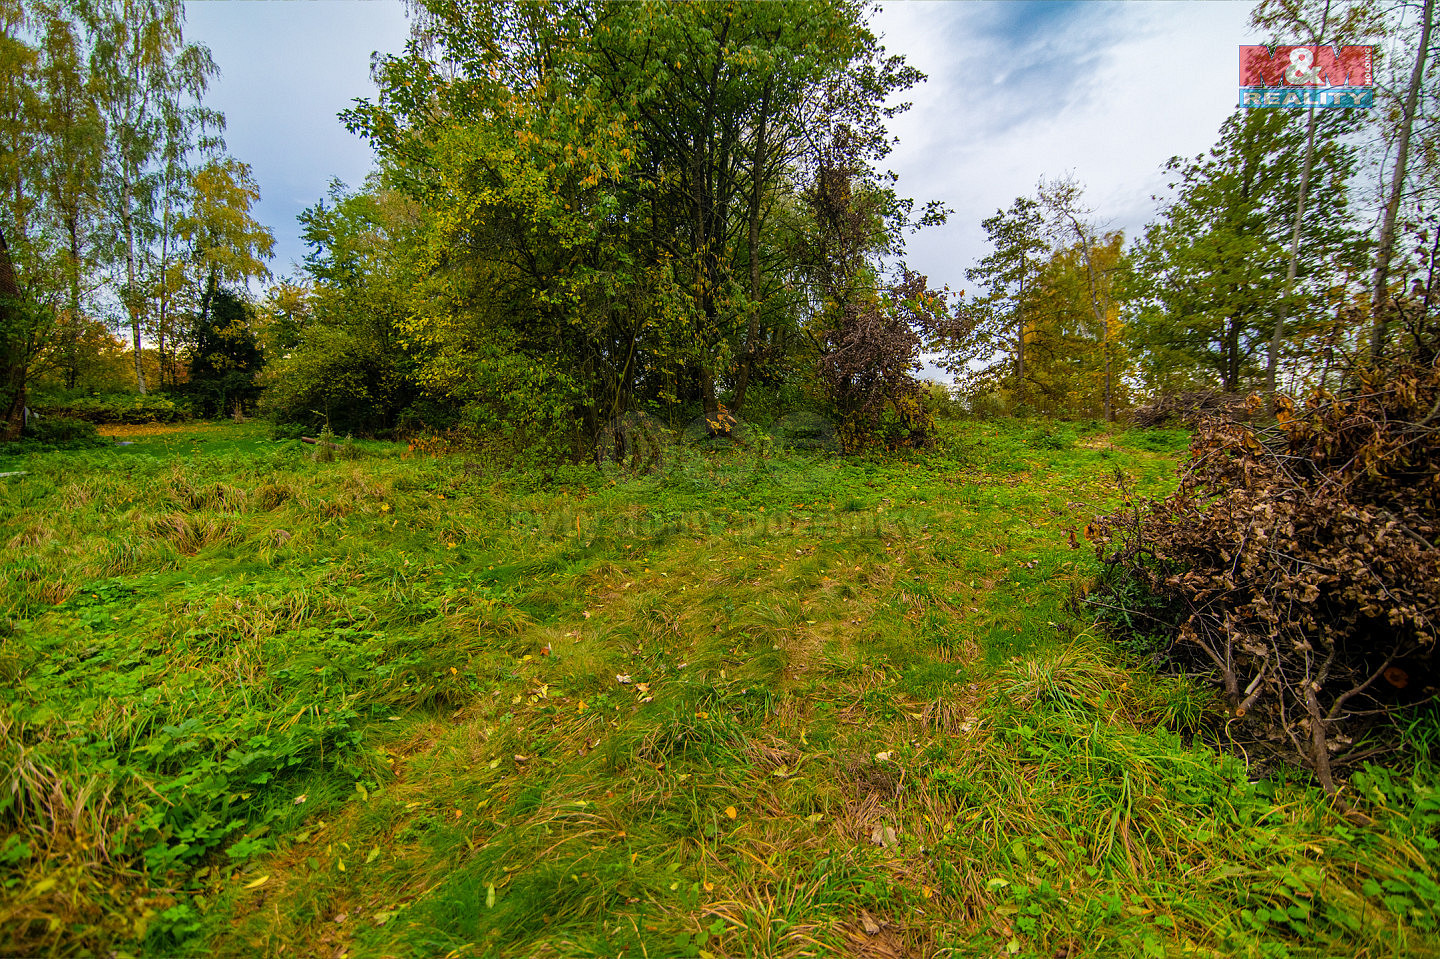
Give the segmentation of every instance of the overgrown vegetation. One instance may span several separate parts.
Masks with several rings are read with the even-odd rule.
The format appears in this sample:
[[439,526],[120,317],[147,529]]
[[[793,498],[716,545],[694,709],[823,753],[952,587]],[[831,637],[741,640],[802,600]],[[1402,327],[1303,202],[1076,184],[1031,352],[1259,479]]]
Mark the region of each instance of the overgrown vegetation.
[[1423,955],[1433,947],[1436,799],[1432,767],[1365,771],[1346,795],[1372,822],[1354,826],[1305,783],[1283,775],[1252,785],[1239,761],[1186,739],[1214,713],[1196,682],[1133,673],[1065,606],[1097,566],[1065,541],[1073,512],[1112,504],[1116,466],[1152,495],[1167,488],[1174,456],[1142,450],[1150,434],[944,422],[935,450],[872,461],[776,450],[777,444],[671,447],[660,470],[627,474],[609,465],[518,470],[361,441],[357,461],[316,462],[310,445],[265,440],[262,424],[137,429],[132,447],[11,459],[28,474],[0,480],[4,787],[0,802],[3,951],[256,954],[657,955],[731,956],[1076,954]]
[[172,423],[190,418],[190,411],[171,397],[161,394],[118,393],[91,396],[85,395],[43,395],[32,397],[32,409],[43,417],[58,417],[100,424]]
[[1133,633],[1150,634],[1178,666],[1214,677],[1230,710],[1226,738],[1300,761],[1332,793],[1340,787],[1337,771],[1387,752],[1396,736],[1391,724],[1418,703],[1433,708],[1436,682],[1432,657],[1440,623],[1440,473],[1440,369],[1434,363],[1385,369],[1360,368],[1339,394],[1316,391],[1300,408],[1281,396],[1274,427],[1210,419],[1198,431],[1178,490],[1162,501],[1135,501],[1090,529],[1106,569],[1102,582],[1103,605]]

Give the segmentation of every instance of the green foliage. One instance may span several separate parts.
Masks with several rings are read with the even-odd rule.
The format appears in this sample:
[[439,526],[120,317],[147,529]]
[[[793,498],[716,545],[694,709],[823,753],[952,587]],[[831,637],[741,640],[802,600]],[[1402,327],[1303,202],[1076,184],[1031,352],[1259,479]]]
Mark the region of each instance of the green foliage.
[[[27,457],[28,475],[0,481],[0,774],[21,785],[0,816],[0,943],[13,952],[257,953],[279,940],[306,956],[345,947],[355,955],[523,954],[559,941],[576,953],[779,955],[852,948],[862,914],[960,956],[1053,955],[1080,942],[1108,943],[1111,954],[1346,955],[1429,941],[1434,773],[1367,771],[1352,802],[1371,822],[1348,823],[1313,790],[1279,780],[1252,785],[1240,764],[1182,736],[1210,706],[1199,689],[1132,673],[1064,611],[1069,595],[1095,568],[1065,541],[1072,499],[1114,504],[1108,436],[1076,424],[1074,446],[1051,450],[1032,424],[942,422],[936,449],[861,460],[780,450],[782,444],[679,449],[658,471],[633,475],[589,465],[520,469],[360,440],[360,462],[313,463],[308,446],[262,440],[258,423],[149,430],[130,448]],[[1172,458],[1128,449],[1122,454],[1144,492],[1167,488]]]
[[93,423],[67,417],[46,415],[42,417],[33,417],[26,425],[19,442],[5,447],[6,454],[13,454],[51,450],[77,450],[109,445],[107,441],[98,436]]
[[[1229,393],[1248,388],[1261,370],[1285,288],[1285,271],[1275,266],[1285,262],[1291,235],[1305,133],[1300,110],[1243,110],[1224,122],[1218,142],[1206,155],[1189,160],[1174,157],[1167,166],[1174,197],[1134,251],[1134,271],[1125,278],[1132,317],[1128,338],[1150,390],[1216,386]],[[1335,110],[1319,112],[1314,167],[1302,226],[1297,279],[1288,307],[1289,318],[1282,340],[1299,344],[1309,337],[1334,343],[1330,325],[1345,296],[1345,275],[1359,269],[1366,246],[1349,208],[1349,179],[1356,160],[1349,135],[1355,120]]]
[[78,395],[40,395],[32,398],[32,408],[43,416],[61,416],[99,424],[175,423],[189,418],[192,414],[187,406],[164,394],[143,394],[128,392],[94,396]]
[[[281,326],[273,330],[275,351],[264,375],[262,409],[279,425],[295,424],[297,435],[327,425],[345,432],[372,435],[394,429],[419,392],[412,352],[402,341],[400,322],[409,304],[405,291],[413,281],[405,249],[419,213],[396,193],[372,182],[369,191],[348,194],[339,182],[332,185],[330,205],[323,201],[300,216],[311,251],[305,263],[316,284],[302,296],[297,290],[281,291]],[[434,404],[451,415],[458,404],[441,395]]]
[[[816,158],[842,141],[858,176],[888,151],[883,102],[918,81],[920,74],[884,52],[866,23],[867,9],[846,3],[644,5],[598,2],[470,9],[436,1],[425,5],[424,41],[377,65],[381,96],[347,113],[347,122],[370,140],[383,160],[384,186],[411,201],[410,232],[372,276],[377,292],[396,291],[392,328],[412,364],[401,375],[431,401],[463,409],[462,422],[521,448],[576,454],[601,442],[608,425],[643,410],[673,420],[697,406],[712,419],[722,400],[739,413],[755,387],[797,394],[817,361],[800,329],[813,309],[792,283],[797,235],[805,230],[801,196]],[[896,251],[908,203],[875,186],[890,210],[872,255]],[[291,415],[305,389],[284,377],[303,371],[296,357],[277,379],[277,413]],[[315,276],[331,287],[350,283],[327,266]]]
[[239,295],[223,287],[212,286],[205,302],[205,308],[193,329],[188,381],[173,390],[185,397],[201,416],[209,418],[221,417],[254,405],[261,390],[256,379],[264,364],[253,329],[253,310]]

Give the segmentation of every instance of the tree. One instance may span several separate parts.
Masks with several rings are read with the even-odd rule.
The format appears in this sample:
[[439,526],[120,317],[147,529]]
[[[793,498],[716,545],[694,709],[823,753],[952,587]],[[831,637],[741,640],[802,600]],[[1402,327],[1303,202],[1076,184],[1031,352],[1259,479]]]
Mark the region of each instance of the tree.
[[201,415],[212,417],[240,411],[253,404],[259,394],[256,378],[264,364],[252,323],[253,311],[244,298],[226,287],[211,285],[208,289],[208,309],[198,320],[192,335],[192,345],[185,391],[194,401]]
[[1117,375],[1114,344],[1118,333],[1118,303],[1115,279],[1118,257],[1106,264],[1095,256],[1095,250],[1111,246],[1118,252],[1119,238],[1112,238],[1108,243],[1102,241],[1089,219],[1090,211],[1083,207],[1081,199],[1083,188],[1071,177],[1042,181],[1039,190],[1039,205],[1049,215],[1051,234],[1057,238],[1068,238],[1080,255],[1084,266],[1084,297],[1101,340],[1103,368],[1103,415],[1108,422],[1115,419],[1115,396]]
[[39,122],[45,144],[44,159],[36,178],[44,193],[44,201],[55,235],[55,282],[63,287],[49,359],[50,366],[61,371],[66,388],[75,388],[95,322],[89,301],[100,285],[97,279],[102,267],[102,250],[97,238],[103,233],[100,197],[100,178],[106,151],[105,132],[87,62],[92,35],[62,3],[36,5],[41,40],[38,66]]
[[[1299,37],[1311,44],[1347,44],[1363,38],[1375,29],[1370,4],[1322,0],[1308,3],[1304,0],[1264,0],[1252,13],[1251,24],[1258,28],[1268,28],[1277,32],[1275,43],[1290,42]],[[1316,107],[1307,108],[1305,145],[1294,203],[1284,290],[1276,311],[1266,362],[1265,389],[1273,412],[1278,383],[1279,363],[1285,342],[1286,330],[1299,263],[1301,232],[1307,210],[1308,190],[1314,163],[1317,126]]]
[[884,155],[886,99],[919,79],[899,58],[886,57],[865,22],[867,6],[835,0],[786,4],[620,3],[586,0],[493,7],[434,0],[423,4],[407,54],[379,62],[380,99],[348,113],[349,124],[376,145],[389,183],[426,209],[415,263],[419,296],[404,322],[424,388],[436,396],[462,397],[479,421],[532,432],[571,427],[577,443],[593,438],[638,407],[695,404],[713,416],[728,386],[731,402],[745,402],[753,384],[792,365],[807,293],[797,288],[796,237],[806,219],[802,194],[820,144],[844,127],[867,162]]
[[1411,139],[1419,104],[1436,17],[1435,0],[1423,0],[1419,13],[1419,37],[1414,50],[1414,60],[1397,123],[1397,146],[1375,254],[1371,301],[1372,321],[1371,360],[1378,360],[1384,352],[1391,306],[1390,301],[1389,274],[1397,230],[1397,219],[1406,187]]
[[248,165],[229,157],[210,161],[190,174],[188,207],[176,224],[176,235],[189,246],[188,262],[183,264],[182,275],[189,291],[196,332],[214,327],[210,314],[217,291],[227,287],[244,290],[251,280],[264,280],[270,276],[266,263],[275,245],[272,231],[252,218],[250,211],[261,197]]
[[304,266],[311,279],[308,288],[284,284],[272,290],[270,339],[275,351],[265,371],[264,407],[279,421],[317,428],[327,425],[338,432],[373,433],[394,428],[417,396],[422,373],[414,354],[425,354],[423,341],[408,349],[403,322],[409,314],[418,274],[414,267],[422,219],[418,205],[374,176],[364,190],[350,193],[339,182],[332,184],[330,197],[300,215],[304,238],[311,249]]
[[31,204],[26,187],[37,136],[35,125],[35,95],[32,83],[36,53],[23,39],[26,23],[25,11],[21,5],[9,1],[0,6],[0,199],[4,219],[0,226],[0,365],[0,435],[0,442],[17,439],[23,426],[28,370],[36,351],[36,316],[25,299],[11,246],[14,239],[23,242]]
[[1235,114],[1222,126],[1220,140],[1207,154],[1188,161],[1176,157],[1167,164],[1173,196],[1134,250],[1134,270],[1124,288],[1131,303],[1131,341],[1140,352],[1140,368],[1152,387],[1183,374],[1232,392],[1264,375],[1257,361],[1272,339],[1277,313],[1284,304],[1286,337],[1335,307],[1343,298],[1347,277],[1363,263],[1364,240],[1350,214],[1348,189],[1355,153],[1345,137],[1356,120],[1333,110],[1317,120],[1316,166],[1324,173],[1303,219],[1294,291],[1286,301],[1286,267],[1305,133],[1297,117],[1284,110],[1249,110]]
[[[142,330],[149,316],[149,293],[168,261],[172,190],[190,150],[189,132],[219,121],[198,104],[216,68],[205,47],[183,43],[183,5],[177,0],[107,0],[96,12],[98,26],[91,64],[111,145],[106,172],[106,200],[109,214],[118,231],[118,257],[124,265],[119,294],[131,327],[137,387],[143,394],[147,387],[141,361]],[[147,263],[152,243],[158,243],[158,266]]]
[[1115,289],[1117,276],[1124,270],[1123,232],[1113,231],[1091,237],[1087,248],[1078,241],[1055,250],[1036,272],[1029,300],[1029,378],[1033,405],[1048,415],[1112,416],[1128,399],[1126,380],[1130,369],[1120,322],[1122,303]]
[[1029,197],[1017,197],[1008,211],[1001,211],[981,222],[993,249],[978,265],[965,271],[967,278],[982,285],[985,294],[966,306],[970,329],[963,352],[952,354],[948,364],[952,372],[964,373],[973,361],[989,362],[998,355],[1014,363],[1014,392],[1017,402],[1024,403],[1027,388],[1026,343],[1030,318],[1027,308],[1034,293],[1035,277],[1050,247],[1044,236],[1042,211],[1038,201]]

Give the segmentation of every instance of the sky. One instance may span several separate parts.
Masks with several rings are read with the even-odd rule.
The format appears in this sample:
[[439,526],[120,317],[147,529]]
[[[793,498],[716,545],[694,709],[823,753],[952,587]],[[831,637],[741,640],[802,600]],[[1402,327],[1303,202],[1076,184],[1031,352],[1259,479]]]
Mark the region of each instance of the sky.
[[[909,239],[906,260],[938,286],[965,289],[965,271],[990,251],[980,221],[1035,188],[1039,178],[1071,174],[1083,184],[1097,224],[1136,235],[1157,209],[1152,197],[1164,187],[1160,167],[1173,155],[1192,156],[1207,150],[1238,100],[1237,44],[1259,42],[1248,27],[1251,2],[889,2],[873,21],[889,52],[901,53],[929,79],[906,94],[913,107],[891,124],[898,143],[887,161],[902,193],[918,201],[942,200],[953,212],[945,226],[923,230]],[[264,196],[256,213],[276,234],[275,274],[292,273],[305,254],[295,216],[325,196],[332,178],[357,186],[374,163],[368,145],[346,131],[336,116],[356,99],[373,97],[371,54],[400,52],[409,29],[399,0],[193,0],[187,3],[187,39],[208,45],[221,69],[206,99],[227,116],[227,150],[251,166]]]

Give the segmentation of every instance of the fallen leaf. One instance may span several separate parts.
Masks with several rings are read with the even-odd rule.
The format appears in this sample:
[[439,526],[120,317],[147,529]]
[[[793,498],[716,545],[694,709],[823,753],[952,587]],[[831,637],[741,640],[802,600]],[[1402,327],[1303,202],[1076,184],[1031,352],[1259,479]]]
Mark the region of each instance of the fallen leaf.
[[262,876],[251,882],[245,885],[244,889],[254,889],[266,883],[270,878],[268,874]]
[[628,674],[616,674],[616,680],[621,684],[630,684],[632,681],[632,677]]
[[736,819],[738,815],[738,811],[734,805],[727,807],[724,812],[727,817],[732,820]]
[[890,760],[892,754],[888,751],[878,752],[873,756],[877,762],[884,762]]
[[876,845],[879,845],[885,848],[892,848],[898,845],[898,835],[895,829],[891,826],[877,826],[872,830],[871,837],[871,842]]

